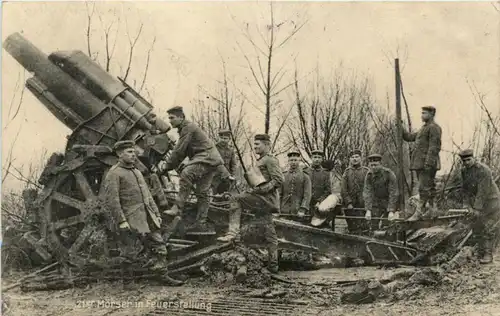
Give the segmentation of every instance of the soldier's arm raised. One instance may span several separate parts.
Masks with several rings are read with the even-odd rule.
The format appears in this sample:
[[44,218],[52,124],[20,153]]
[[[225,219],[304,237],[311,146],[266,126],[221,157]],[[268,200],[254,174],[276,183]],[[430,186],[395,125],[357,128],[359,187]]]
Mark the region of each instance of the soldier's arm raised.
[[389,211],[395,211],[396,209],[398,198],[398,188],[397,179],[394,173],[395,172],[389,171],[389,206],[388,204]]
[[425,161],[425,166],[429,168],[434,168],[437,163],[437,158],[439,157],[439,153],[441,149],[441,140],[442,132],[440,127],[436,125],[430,125],[429,136],[429,145]]
[[167,162],[166,170],[171,170],[177,168],[180,164],[187,156],[187,151],[190,141],[191,143],[193,133],[194,131],[189,126],[185,126],[187,127],[182,128],[180,132],[179,138]]
[[312,190],[312,186],[311,181],[308,175],[304,173],[304,183],[303,181],[304,188],[304,192],[302,201],[301,206],[301,208],[308,210],[309,210],[310,200],[311,202]]

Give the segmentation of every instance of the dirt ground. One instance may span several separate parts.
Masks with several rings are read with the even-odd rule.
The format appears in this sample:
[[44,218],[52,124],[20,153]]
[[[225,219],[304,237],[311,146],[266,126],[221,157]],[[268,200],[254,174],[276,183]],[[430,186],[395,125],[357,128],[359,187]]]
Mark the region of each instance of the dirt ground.
[[[356,305],[339,304],[340,293],[337,287],[325,285],[337,281],[345,281],[370,278],[378,278],[395,271],[369,267],[293,272],[279,272],[283,276],[302,284],[308,283],[307,287],[299,287],[278,282],[273,285],[273,290],[286,291],[289,299],[284,303],[301,302],[307,312],[286,312],[290,315],[371,315],[469,315],[473,316],[500,315],[500,253],[498,253],[493,264],[449,274],[441,284],[422,288],[396,300],[382,299],[370,304]],[[250,315],[269,315],[269,308],[264,306],[274,306],[270,300],[251,298],[252,289],[236,285],[220,285],[216,287],[206,286],[206,283],[189,281],[187,285],[179,287],[167,287],[151,285],[146,283],[124,283],[118,282],[94,284],[86,287],[59,291],[22,293],[18,287],[3,294],[4,315],[79,315],[113,315],[239,315],[226,306],[249,306]],[[20,275],[4,276],[3,286],[11,285]],[[211,301],[220,308],[210,311],[206,308]],[[164,306],[165,302],[177,302],[176,305]],[[272,315],[280,315],[285,313],[278,311]]]

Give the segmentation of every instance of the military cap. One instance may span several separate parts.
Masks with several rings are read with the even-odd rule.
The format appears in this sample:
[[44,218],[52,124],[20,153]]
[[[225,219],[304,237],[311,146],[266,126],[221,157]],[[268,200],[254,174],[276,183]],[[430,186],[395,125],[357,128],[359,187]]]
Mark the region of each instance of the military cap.
[[425,106],[421,108],[423,109],[421,110],[429,112],[433,114],[437,113],[436,112],[436,108],[432,106]]
[[169,114],[178,115],[184,115],[184,112],[182,107],[180,106],[175,106],[167,110],[168,115]]
[[288,153],[287,156],[290,157],[300,157],[300,153],[297,151],[292,151]]
[[470,157],[473,157],[474,155],[474,153],[472,149],[464,149],[466,150],[462,150],[459,154],[459,155],[462,159]]
[[270,136],[267,134],[256,134],[254,137],[255,140],[266,141],[270,141]]
[[113,149],[115,151],[122,150],[120,149],[134,148],[135,144],[135,142],[131,140],[125,140],[123,141],[119,141],[114,144]]
[[382,156],[379,154],[372,154],[368,156],[368,160],[371,161],[380,161],[382,160]]
[[357,149],[354,150],[353,149],[350,153],[350,156],[356,155],[356,154],[361,156],[362,155],[361,150]]
[[218,136],[230,136],[231,134],[230,130],[226,129],[221,129],[223,130],[220,130],[218,134],[220,135]]
[[311,153],[311,155],[319,155],[323,156],[323,151],[319,150],[315,149],[317,150],[312,150]]

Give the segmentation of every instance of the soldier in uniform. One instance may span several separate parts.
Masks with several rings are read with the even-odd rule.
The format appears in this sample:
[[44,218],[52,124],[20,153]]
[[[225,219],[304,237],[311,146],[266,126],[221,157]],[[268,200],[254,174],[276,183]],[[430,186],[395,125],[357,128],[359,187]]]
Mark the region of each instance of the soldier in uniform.
[[275,274],[278,270],[278,240],[273,221],[272,213],[278,211],[280,206],[278,193],[284,180],[283,174],[280,168],[278,160],[270,154],[271,143],[269,135],[265,134],[257,134],[254,138],[254,150],[259,157],[256,165],[266,182],[251,189],[247,192],[232,196],[231,211],[228,232],[225,236],[217,238],[221,241],[225,242],[233,240],[238,240],[240,236],[240,229],[241,209],[247,209],[255,213],[255,219],[252,225],[262,232],[269,254],[269,270]]
[[[367,167],[362,165],[361,152],[360,150],[353,150],[350,155],[350,166],[345,171],[342,177],[342,199],[346,209],[344,212],[346,216],[357,216],[362,217],[364,213],[362,210],[353,210],[356,209],[361,209],[365,207],[363,196],[363,192],[366,175],[370,169]],[[350,233],[360,233],[368,228],[365,221],[362,219],[359,220],[353,219],[346,220],[348,227]]]
[[398,199],[398,189],[396,176],[392,170],[381,165],[382,156],[378,154],[373,154],[368,157],[370,171],[366,175],[363,193],[366,211],[365,216],[366,220],[371,221],[371,230],[377,230],[379,227],[380,220],[371,220],[372,216],[377,218],[388,217],[390,221],[393,219]]
[[478,238],[480,261],[483,264],[491,263],[493,259],[492,254],[495,247],[498,234],[500,215],[500,191],[493,178],[492,172],[488,166],[475,160],[472,150],[468,149],[460,152],[463,167],[461,171],[462,181],[462,187],[465,206],[469,208],[474,216],[473,232]]
[[[160,233],[160,228],[162,222],[159,211],[155,203],[143,176],[139,170],[135,167],[137,157],[134,141],[118,141],[113,148],[118,156],[118,163],[111,167],[105,178],[103,183],[104,193],[104,202],[107,208],[110,212],[110,217],[113,221],[113,228],[122,232],[124,236],[131,236],[125,232],[130,231],[141,236],[144,244],[150,248],[155,257],[153,269],[166,269],[166,262],[167,250],[166,245]],[[183,282],[168,278],[168,281],[172,284],[180,284]],[[128,240],[124,243],[129,244]]]
[[189,160],[181,172],[179,184],[180,186],[176,203],[171,210],[165,212],[170,215],[176,215],[183,211],[187,200],[193,188],[197,197],[197,207],[198,209],[196,223],[187,230],[193,233],[215,233],[212,228],[207,222],[209,206],[209,192],[212,181],[218,167],[224,163],[222,158],[214,144],[200,127],[185,119],[185,117],[182,107],[177,106],[168,110],[170,124],[175,128],[177,128],[179,133],[179,138],[164,168],[163,173],[177,168],[187,156]]
[[225,164],[219,166],[216,174],[213,180],[212,185],[212,190],[214,194],[220,194],[229,191],[231,186],[231,182],[234,181],[234,175],[236,167],[236,159],[234,149],[229,145],[231,133],[229,130],[220,130],[219,133],[219,140],[216,144],[216,148],[217,148]]
[[[441,140],[442,132],[441,128],[434,120],[436,110],[433,106],[422,107],[422,120],[424,123],[423,127],[417,132],[411,133],[404,131],[403,135],[403,139],[410,142],[415,142],[415,147],[411,158],[410,169],[417,172],[419,183],[419,194],[422,211],[415,212],[408,220],[413,221],[421,219],[423,217],[431,217],[436,216],[436,207],[435,203],[436,187],[435,181],[436,173],[440,168],[440,159],[439,154],[441,150]],[[426,208],[428,202],[430,208]]]
[[284,174],[284,181],[281,187],[281,207],[280,212],[286,214],[291,214],[295,215],[299,214],[304,215],[309,212],[310,201],[311,197],[311,182],[309,176],[304,173],[299,167],[300,161],[300,152],[293,151],[288,153],[288,161],[289,169]]
[[305,168],[304,171],[310,177],[312,189],[311,199],[310,206],[310,210],[313,210],[315,206],[324,200],[332,191],[331,186],[331,182],[330,173],[322,167],[323,157],[323,152],[319,150],[312,150],[311,155],[312,163],[310,167]]

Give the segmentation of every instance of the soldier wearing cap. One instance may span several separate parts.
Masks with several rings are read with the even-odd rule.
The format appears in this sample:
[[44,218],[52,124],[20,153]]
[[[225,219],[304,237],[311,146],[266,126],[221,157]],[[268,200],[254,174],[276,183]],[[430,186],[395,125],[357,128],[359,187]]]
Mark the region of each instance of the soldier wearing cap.
[[[229,227],[226,236],[218,238],[219,241],[225,241],[238,240],[240,236],[240,226],[241,210],[246,209],[252,211],[255,215],[255,220],[248,226],[255,231],[262,231],[269,254],[269,270],[274,273],[278,271],[278,240],[273,221],[272,212],[279,212],[279,199],[278,192],[284,180],[283,174],[276,158],[270,154],[271,143],[269,135],[265,134],[257,134],[254,138],[254,151],[259,157],[256,164],[256,170],[253,174],[259,174],[259,176],[251,177],[247,173],[245,176],[253,187],[250,191],[233,196],[231,205]],[[261,178],[260,181],[253,183],[253,179]]]
[[[110,218],[114,220],[114,228],[122,232],[131,231],[140,235],[145,245],[149,245],[155,256],[155,260],[154,269],[166,269],[166,262],[167,250],[166,245],[160,233],[160,228],[162,222],[159,211],[155,203],[143,176],[135,166],[137,159],[135,145],[134,141],[118,141],[114,146],[114,150],[118,157],[118,163],[111,167],[103,182],[104,196],[104,202],[111,214]],[[180,281],[169,279],[172,284],[180,284]]]
[[[415,142],[410,164],[410,169],[416,171],[418,177],[419,185],[420,209],[427,212],[416,211],[408,220],[413,221],[418,220],[423,217],[432,217],[436,216],[436,207],[435,203],[436,187],[435,181],[436,173],[440,168],[440,159],[439,154],[441,150],[441,142],[442,132],[441,128],[434,120],[436,109],[431,106],[422,107],[422,120],[424,123],[423,127],[417,132],[411,133],[404,131],[403,136],[404,141]],[[427,203],[430,205],[427,210]]]
[[373,154],[368,157],[370,171],[366,175],[363,193],[366,213],[365,214],[365,218],[371,222],[371,231],[379,229],[380,220],[371,220],[373,216],[378,218],[387,217],[391,220],[393,219],[396,208],[398,197],[398,189],[396,176],[392,170],[381,165],[382,156],[378,154]]
[[309,212],[310,201],[311,197],[311,182],[309,176],[304,173],[304,171],[299,168],[300,162],[300,153],[297,151],[288,152],[288,161],[289,169],[284,174],[284,181],[281,187],[281,207],[280,212],[286,214],[291,214],[295,215],[299,214],[304,215]]
[[225,164],[219,166],[216,174],[212,183],[212,189],[214,194],[220,194],[226,192],[230,189],[231,183],[234,179],[234,175],[236,167],[236,162],[235,151],[230,145],[231,136],[231,132],[227,129],[219,130],[219,140],[216,144],[216,147],[220,154]]
[[493,259],[493,251],[498,235],[500,215],[500,192],[498,187],[494,180],[491,169],[482,163],[475,160],[473,150],[467,149],[459,153],[463,166],[461,172],[462,188],[465,206],[469,208],[474,216],[473,232],[478,238],[480,262],[484,264],[491,263]]
[[182,107],[177,106],[167,110],[170,123],[173,127],[178,129],[179,134],[179,138],[167,161],[163,172],[176,169],[186,157],[190,158],[188,162],[181,172],[180,177],[180,187],[175,206],[170,210],[165,212],[170,215],[175,215],[179,214],[184,210],[185,204],[191,193],[193,187],[197,198],[197,204],[198,211],[195,225],[188,228],[188,232],[202,234],[207,233],[211,234],[215,233],[212,226],[207,223],[209,205],[209,192],[212,181],[218,167],[224,163],[222,158],[214,144],[202,129],[195,124],[186,119]]
[[[346,216],[364,216],[364,211],[354,209],[361,209],[365,207],[363,196],[363,192],[366,175],[370,169],[367,167],[362,165],[361,152],[360,150],[353,150],[350,154],[350,166],[345,171],[342,177],[342,199],[346,209],[344,212]],[[354,219],[348,219],[346,220],[348,227],[350,233],[360,233],[368,228],[365,221],[361,219],[360,220]]]
[[322,167],[323,157],[323,152],[319,150],[312,150],[311,155],[312,163],[310,167],[305,168],[304,171],[310,177],[312,189],[310,208],[311,212],[313,212],[314,208],[332,193],[331,180],[330,173]]

